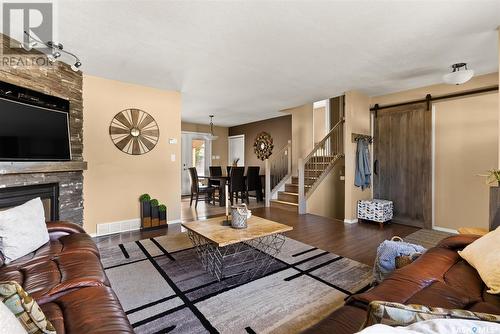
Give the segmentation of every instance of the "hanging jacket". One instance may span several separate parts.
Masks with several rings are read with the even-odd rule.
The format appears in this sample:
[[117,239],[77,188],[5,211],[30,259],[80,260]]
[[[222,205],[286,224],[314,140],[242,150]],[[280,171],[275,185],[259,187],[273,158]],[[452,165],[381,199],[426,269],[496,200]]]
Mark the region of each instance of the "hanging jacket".
[[369,143],[367,139],[359,139],[357,142],[356,163],[355,178],[355,186],[359,187],[363,190],[370,187],[371,181],[370,157],[369,148]]

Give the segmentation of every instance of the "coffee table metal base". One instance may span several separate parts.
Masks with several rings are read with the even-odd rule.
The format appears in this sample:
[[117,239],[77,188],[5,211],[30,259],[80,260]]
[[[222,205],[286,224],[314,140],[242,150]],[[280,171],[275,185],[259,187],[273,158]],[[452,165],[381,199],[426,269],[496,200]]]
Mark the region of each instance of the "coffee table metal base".
[[235,278],[237,283],[244,281],[249,281],[258,275],[262,275],[266,273],[272,263],[276,261],[275,256],[278,255],[285,241],[285,237],[280,233],[269,235],[254,239],[221,247],[202,236],[192,231],[188,230],[188,235],[194,246],[198,257],[202,265],[206,271],[214,276],[219,281],[230,278]]

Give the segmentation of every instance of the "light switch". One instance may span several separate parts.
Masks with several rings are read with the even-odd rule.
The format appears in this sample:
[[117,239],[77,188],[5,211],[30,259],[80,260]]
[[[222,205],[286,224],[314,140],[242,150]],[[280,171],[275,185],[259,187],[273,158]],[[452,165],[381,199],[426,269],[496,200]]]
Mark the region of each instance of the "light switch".
[[340,180],[343,181],[345,181],[345,176],[341,175],[343,176],[340,176]]
[[169,140],[169,144],[177,144],[177,139],[175,138],[170,138]]
[[175,154],[171,154],[171,161],[174,162],[176,161],[176,155]]

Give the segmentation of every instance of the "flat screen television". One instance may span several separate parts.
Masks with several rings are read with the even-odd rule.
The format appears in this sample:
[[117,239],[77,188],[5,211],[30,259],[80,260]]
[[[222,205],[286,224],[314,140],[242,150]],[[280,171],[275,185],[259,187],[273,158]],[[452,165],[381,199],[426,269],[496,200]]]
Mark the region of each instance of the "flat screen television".
[[69,115],[67,111],[62,111],[29,104],[0,97],[0,161],[60,161],[71,160],[71,156],[69,130]]

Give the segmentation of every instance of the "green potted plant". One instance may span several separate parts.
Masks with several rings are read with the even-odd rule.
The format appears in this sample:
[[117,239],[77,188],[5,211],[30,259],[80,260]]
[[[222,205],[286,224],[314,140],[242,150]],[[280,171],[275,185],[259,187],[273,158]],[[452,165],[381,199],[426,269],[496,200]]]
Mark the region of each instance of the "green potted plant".
[[155,227],[159,226],[159,203],[157,199],[151,199],[150,203],[151,205],[151,227]]
[[500,183],[500,170],[498,169],[492,169],[494,170],[489,170],[487,175],[483,175],[487,177],[487,183],[490,185],[498,186]]
[[159,225],[162,226],[167,224],[167,209],[166,205],[162,204],[158,206],[159,214]]
[[150,201],[151,199],[149,194],[142,194],[139,198],[140,203],[141,219],[141,226],[142,228],[146,228],[151,227],[151,206]]

